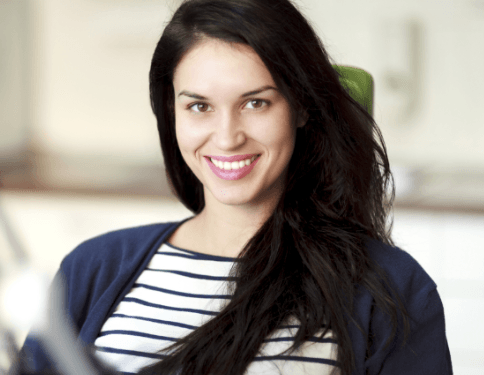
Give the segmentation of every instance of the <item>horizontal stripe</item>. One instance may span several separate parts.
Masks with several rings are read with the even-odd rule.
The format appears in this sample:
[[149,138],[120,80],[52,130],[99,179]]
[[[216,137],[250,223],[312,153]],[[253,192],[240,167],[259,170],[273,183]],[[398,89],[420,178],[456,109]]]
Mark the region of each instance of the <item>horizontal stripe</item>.
[[203,254],[197,255],[184,254],[173,252],[163,251],[159,251],[154,254],[158,254],[167,256],[171,256],[187,258],[195,259],[200,260],[208,260],[218,262],[226,262],[233,263],[234,261],[230,258],[217,257],[213,256],[201,255]]
[[[169,293],[159,290],[144,288],[132,288],[126,297],[135,297],[153,303],[159,303],[161,300],[165,305],[190,308],[198,308],[210,310],[221,310],[221,304],[226,304],[231,298],[213,299],[206,298],[207,295],[230,295],[226,282],[221,281],[189,279],[179,275],[163,273],[144,272],[138,279],[136,284],[142,284],[164,289],[167,291],[172,291],[175,293]],[[212,309],[207,306],[211,299],[219,305]],[[190,294],[189,298],[182,294]]]
[[236,262],[239,261],[239,258],[220,256],[209,254],[204,254],[202,253],[180,248],[173,245],[167,242],[163,244],[162,248],[166,246],[166,247],[185,253],[191,254],[196,257],[199,258],[208,258],[216,260],[218,259],[223,260],[227,260],[232,262]]
[[188,256],[189,257],[168,256],[159,254],[155,254],[148,265],[150,269],[160,270],[190,272],[197,274],[201,274],[220,277],[227,277],[234,265],[232,262],[220,262],[209,259],[198,259]]
[[142,337],[160,340],[174,341],[174,342],[178,340],[179,339],[171,337],[156,335],[150,334],[142,332],[125,330],[114,330],[110,331],[104,331],[100,333],[98,337],[102,337],[104,336],[116,334],[120,335],[133,336]]
[[254,362],[259,361],[272,361],[276,360],[291,361],[303,362],[316,363],[325,364],[335,366],[337,366],[338,362],[333,360],[322,358],[301,357],[297,356],[258,356],[254,358]]
[[138,351],[130,350],[118,349],[106,347],[97,347],[96,345],[96,350],[103,352],[131,355],[139,356],[149,358],[160,359],[160,360],[166,357],[167,355],[158,354],[150,353],[146,353]]
[[154,269],[150,268],[146,268],[147,271],[162,272],[171,273],[190,278],[199,279],[209,280],[224,281],[235,281],[238,279],[234,277],[215,276],[198,274],[181,271],[168,270]]
[[180,292],[172,290],[156,287],[149,285],[137,283],[133,284],[133,288],[139,287],[157,291],[160,292],[176,295],[181,296],[192,298],[197,298],[218,299],[231,299],[231,295],[213,295],[195,294]]
[[[329,338],[324,338],[322,339],[318,337],[312,337],[305,340],[317,343],[337,343],[335,339]],[[295,337],[280,337],[276,338],[272,338],[266,339],[262,342],[278,342],[291,341],[295,341]]]
[[218,314],[217,312],[213,312],[211,311],[194,309],[180,308],[151,303],[135,298],[126,298],[122,301],[128,302],[132,302],[156,308],[177,311],[196,313],[204,315],[212,315],[214,316]]
[[[160,293],[160,292],[144,288],[135,288],[124,298],[134,298],[152,304],[156,305],[161,302],[164,306],[173,307],[183,309],[195,309],[205,311],[209,311],[213,313],[217,313],[222,310],[224,306],[228,304],[230,300],[224,299],[213,299],[190,297],[190,298],[173,294]],[[143,316],[148,316],[157,315],[159,312],[150,312],[149,315],[143,314]],[[159,319],[172,320],[165,317],[167,316],[161,317],[160,315]],[[184,322],[188,324],[195,324],[192,322]],[[136,315],[132,312],[127,314]]]
[[[199,310],[215,313],[210,315],[206,314],[195,313],[188,311],[178,311],[174,312],[173,310],[147,306],[143,304],[135,303],[127,301],[122,301],[116,311],[127,315],[131,315],[149,318],[153,318],[166,321],[171,321],[198,327],[212,319],[217,312],[209,306],[206,308],[199,308]],[[188,328],[177,327],[170,325],[170,326],[143,321],[137,321],[142,324],[144,323],[151,324],[153,328],[147,331],[168,329],[170,330],[177,329],[181,334],[183,331],[187,332]],[[120,321],[115,327],[119,328],[121,324],[130,324],[134,327],[137,323],[126,319],[109,319],[107,320]],[[178,307],[178,306],[166,303],[168,304],[165,305]],[[197,308],[200,306],[193,306],[193,308]],[[190,309],[190,307],[185,306],[185,308]]]
[[120,314],[116,314],[116,313],[111,316],[114,318],[123,318],[136,319],[156,323],[182,327],[182,328],[195,329],[199,327],[191,325],[185,324],[181,324],[183,323],[169,321],[150,318],[135,316]]

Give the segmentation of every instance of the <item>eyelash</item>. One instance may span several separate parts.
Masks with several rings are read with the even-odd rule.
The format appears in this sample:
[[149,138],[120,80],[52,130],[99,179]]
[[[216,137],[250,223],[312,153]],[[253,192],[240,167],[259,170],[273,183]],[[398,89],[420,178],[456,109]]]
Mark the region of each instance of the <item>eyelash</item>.
[[[253,110],[260,110],[270,105],[271,104],[270,101],[262,99],[252,99],[245,103],[246,106],[248,103],[255,102],[261,102],[266,104],[259,108],[253,108]],[[194,113],[203,113],[205,112],[198,111],[194,111],[193,108],[194,107],[198,105],[205,105],[210,106],[206,103],[202,102],[194,102],[196,103],[191,103],[191,104],[187,106],[187,110],[188,110]]]

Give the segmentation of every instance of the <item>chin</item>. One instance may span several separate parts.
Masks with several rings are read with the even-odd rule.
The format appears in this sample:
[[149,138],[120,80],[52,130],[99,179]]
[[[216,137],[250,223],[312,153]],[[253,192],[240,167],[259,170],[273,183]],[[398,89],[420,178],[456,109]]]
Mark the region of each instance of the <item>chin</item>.
[[248,197],[241,197],[240,194],[236,194],[236,192],[230,192],[224,193],[224,191],[218,191],[217,194],[214,194],[214,198],[221,203],[228,205],[243,205],[250,204],[253,199],[251,199]]

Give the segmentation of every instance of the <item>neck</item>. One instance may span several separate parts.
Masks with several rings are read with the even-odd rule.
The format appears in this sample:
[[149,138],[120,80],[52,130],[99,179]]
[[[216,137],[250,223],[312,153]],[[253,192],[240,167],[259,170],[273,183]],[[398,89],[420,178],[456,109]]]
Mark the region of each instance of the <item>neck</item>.
[[204,237],[199,239],[208,250],[221,256],[233,257],[237,257],[247,243],[271,215],[275,208],[277,203],[276,199],[264,204],[254,205],[228,205],[220,203],[209,194],[205,194],[205,206],[201,213],[195,218],[199,229],[198,232]]

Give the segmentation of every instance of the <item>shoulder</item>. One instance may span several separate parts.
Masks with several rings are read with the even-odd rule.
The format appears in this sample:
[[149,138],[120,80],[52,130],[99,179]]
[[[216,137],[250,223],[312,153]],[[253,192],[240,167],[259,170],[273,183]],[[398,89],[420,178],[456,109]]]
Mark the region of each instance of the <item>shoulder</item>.
[[429,308],[438,310],[442,309],[440,297],[437,291],[437,285],[431,277],[418,262],[418,261],[407,252],[397,247],[394,247],[376,240],[368,240],[367,247],[370,258],[383,270],[391,287],[397,292],[411,317],[416,320],[423,319],[428,312]]
[[436,284],[416,259],[407,252],[397,247],[394,247],[377,240],[370,240],[366,243],[369,256],[377,265],[381,267],[386,274],[390,282],[406,297],[411,293],[415,298],[415,293],[420,293],[424,296],[436,288]]
[[107,301],[114,301],[127,283],[163,242],[166,235],[180,223],[162,223],[130,228],[110,232],[90,239],[82,243],[66,256],[62,262],[58,273],[67,292],[68,310],[74,322],[80,327],[87,318],[85,314],[93,309],[97,302],[102,301],[102,306]]
[[109,232],[84,241],[66,256],[63,261],[61,267],[63,271],[68,273],[76,269],[82,269],[84,272],[91,271],[107,266],[111,268],[131,263],[151,249],[162,236],[177,226],[179,222],[167,222],[123,229]]
[[[390,374],[452,374],[452,368],[448,346],[445,334],[445,321],[443,305],[438,292],[436,284],[423,268],[412,256],[402,249],[373,240],[367,242],[368,255],[383,270],[390,285],[400,296],[408,316],[409,330],[408,340],[405,346],[397,345],[403,337],[402,332],[397,328],[397,334],[388,347],[386,342],[392,335],[395,327],[391,324],[386,313],[378,308],[374,310],[375,300],[367,293],[363,293],[358,308],[358,313],[371,339],[371,356],[367,357],[365,353],[366,339],[361,340],[356,348],[358,358],[365,362],[364,366],[369,373]],[[356,332],[353,336],[361,339]]]

